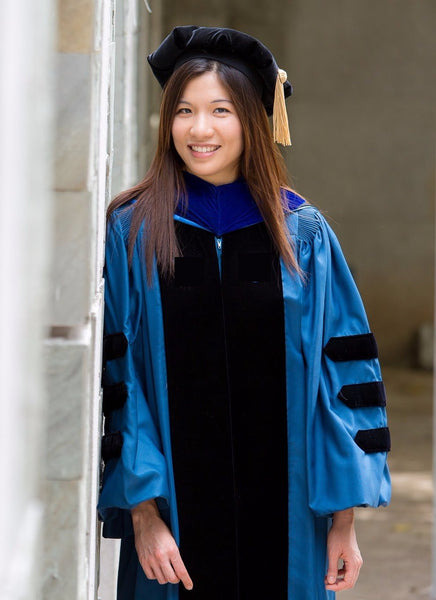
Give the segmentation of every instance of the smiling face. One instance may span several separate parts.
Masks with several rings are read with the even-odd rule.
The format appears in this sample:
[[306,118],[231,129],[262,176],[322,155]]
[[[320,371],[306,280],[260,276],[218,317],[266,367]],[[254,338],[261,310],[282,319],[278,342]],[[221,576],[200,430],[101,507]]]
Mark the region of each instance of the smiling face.
[[172,125],[172,136],[175,148],[182,160],[187,171],[215,185],[230,183],[238,177],[240,161],[243,149],[242,127],[234,106],[226,89],[215,72],[207,72],[190,80],[186,86],[181,96]]

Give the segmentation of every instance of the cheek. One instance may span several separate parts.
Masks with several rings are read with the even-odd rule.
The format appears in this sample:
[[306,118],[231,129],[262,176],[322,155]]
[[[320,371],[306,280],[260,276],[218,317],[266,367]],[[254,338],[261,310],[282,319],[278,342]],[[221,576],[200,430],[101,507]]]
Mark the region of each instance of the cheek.
[[172,126],[172,130],[171,131],[174,144],[177,145],[180,141],[184,134],[183,127],[181,123],[176,119],[175,119]]
[[242,128],[240,122],[238,121],[237,123],[233,123],[232,129],[230,133],[233,138],[235,148],[239,148],[242,153],[244,144],[243,141]]
[[242,155],[244,148],[244,143],[241,126],[239,125],[238,129],[235,132],[235,146],[238,150],[240,155],[241,153]]

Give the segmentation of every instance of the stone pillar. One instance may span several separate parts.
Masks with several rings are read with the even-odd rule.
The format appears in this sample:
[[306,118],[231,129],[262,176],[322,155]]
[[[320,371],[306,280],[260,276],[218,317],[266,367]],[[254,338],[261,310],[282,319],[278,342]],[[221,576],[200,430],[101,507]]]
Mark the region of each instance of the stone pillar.
[[0,597],[4,600],[37,600],[41,598],[41,555],[43,507],[41,485],[44,474],[42,455],[45,407],[41,345],[44,334],[47,272],[49,256],[49,237],[51,225],[50,158],[51,145],[50,92],[52,81],[53,1],[46,0],[36,3],[29,1],[3,0],[1,9],[0,30],[0,272],[0,374],[1,383],[0,408],[2,416],[0,428],[0,470],[3,482],[0,497]]
[[150,138],[150,103],[149,82],[151,74],[145,58],[153,46],[153,39],[160,35],[161,27],[161,5],[159,1],[153,2],[152,13],[147,12],[144,0],[117,0],[115,27],[116,54],[114,74],[114,108],[113,163],[111,184],[113,196],[138,182],[145,174],[153,147]]
[[46,526],[44,550],[44,600],[59,599],[71,600],[94,599],[97,593],[98,533],[96,510],[100,462],[100,381],[103,293],[102,277],[105,205],[109,199],[112,152],[114,35],[113,20],[115,6],[113,0],[59,0],[55,98],[56,118],[54,161],[54,216],[52,264],[48,322],[50,329],[45,344],[46,373],[48,396],[46,507]]

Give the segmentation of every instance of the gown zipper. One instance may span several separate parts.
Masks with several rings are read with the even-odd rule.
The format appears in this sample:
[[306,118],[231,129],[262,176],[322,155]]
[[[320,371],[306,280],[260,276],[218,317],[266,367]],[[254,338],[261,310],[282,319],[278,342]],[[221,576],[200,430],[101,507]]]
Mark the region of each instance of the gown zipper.
[[215,236],[215,242],[219,268],[220,278],[221,276],[221,272],[222,244],[222,237],[219,237]]

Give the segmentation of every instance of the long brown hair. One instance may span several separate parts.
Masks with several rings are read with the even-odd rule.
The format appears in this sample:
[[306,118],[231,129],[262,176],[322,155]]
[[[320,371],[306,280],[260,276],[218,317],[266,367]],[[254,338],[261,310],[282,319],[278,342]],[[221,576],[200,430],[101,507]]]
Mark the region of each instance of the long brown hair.
[[187,197],[183,175],[183,164],[174,146],[171,133],[173,120],[184,88],[190,80],[210,71],[215,72],[226,89],[234,105],[242,127],[244,148],[240,165],[240,174],[245,179],[278,251],[287,266],[299,273],[299,269],[285,222],[286,203],[283,188],[287,188],[286,173],[283,159],[272,139],[266,112],[257,92],[247,77],[237,70],[217,61],[201,58],[188,61],[178,68],[169,79],[164,89],[161,104],[157,149],[151,165],[144,179],[135,186],[119,194],[108,206],[108,219],[115,210],[135,197],[137,201],[128,209],[132,211],[128,247],[129,262],[132,260],[134,245],[143,222],[145,229],[145,254],[148,278],[150,282],[154,255],[163,274],[172,276],[174,267],[174,258],[180,254],[174,226],[174,211],[181,196]]

